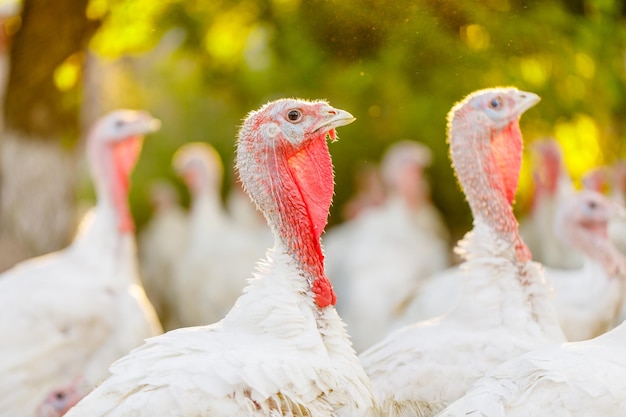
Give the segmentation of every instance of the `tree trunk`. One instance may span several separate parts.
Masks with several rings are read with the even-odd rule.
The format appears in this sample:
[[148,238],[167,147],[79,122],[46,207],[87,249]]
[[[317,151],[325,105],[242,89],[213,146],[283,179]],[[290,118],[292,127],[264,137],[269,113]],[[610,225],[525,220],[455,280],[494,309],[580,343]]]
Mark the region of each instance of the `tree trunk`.
[[75,151],[79,136],[80,72],[75,84],[55,85],[55,72],[61,64],[70,61],[80,70],[88,43],[100,23],[86,18],[87,0],[24,0],[21,25],[14,37],[10,52],[9,75],[4,104],[4,130],[0,140],[1,149],[0,166],[0,269],[5,268],[24,258],[56,250],[68,244],[75,228],[77,160]]

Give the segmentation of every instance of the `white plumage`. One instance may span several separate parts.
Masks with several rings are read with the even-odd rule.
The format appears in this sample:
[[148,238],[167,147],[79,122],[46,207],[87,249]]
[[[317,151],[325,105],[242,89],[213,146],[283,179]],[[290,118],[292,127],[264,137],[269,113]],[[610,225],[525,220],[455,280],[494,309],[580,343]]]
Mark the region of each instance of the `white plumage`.
[[138,278],[133,225],[127,201],[129,175],[140,152],[141,136],[156,129],[159,122],[144,112],[119,110],[104,117],[94,126],[87,139],[87,152],[98,198],[96,208],[84,219],[79,233],[72,244],[64,250],[20,263],[0,276],[0,405],[0,416],[30,417],[35,415],[35,410],[57,390],[68,390],[68,384],[92,387],[106,377],[111,363],[142,343],[144,339],[162,332],[155,313],[148,301]]
[[458,399],[437,417],[519,417],[540,416],[563,417],[623,417],[626,413],[626,356],[624,352],[626,345],[626,322],[593,340],[561,344],[529,352],[500,365],[476,382],[464,397]]
[[259,271],[224,319],[210,326],[178,329],[152,339],[112,366],[113,375],[68,413],[66,417],[89,416],[223,416],[358,416],[367,414],[374,405],[368,381],[349,342],[343,324],[332,305],[335,296],[323,271],[323,259],[319,239],[326,221],[333,191],[332,167],[325,137],[335,138],[335,128],[355,120],[349,113],[331,107],[326,103],[284,99],[270,103],[248,116],[239,134],[237,164],[243,184],[267,219],[275,236],[275,244]]
[[212,146],[205,143],[194,142],[183,145],[176,153],[172,164],[188,185],[192,198],[188,224],[187,240],[183,243],[183,250],[174,264],[172,284],[170,288],[170,319],[165,327],[169,329],[186,326],[214,323],[224,317],[241,293],[256,263],[264,254],[271,242],[271,234],[266,226],[254,229],[236,223],[224,208],[220,191],[222,184],[223,168],[220,156]]
[[174,267],[177,261],[182,256],[187,237],[187,215],[183,208],[178,204],[178,193],[172,184],[164,180],[154,181],[150,188],[150,196],[153,208],[153,214],[148,223],[141,232],[138,238],[140,271],[143,284],[147,295],[158,314],[163,324],[169,321],[172,300],[170,295],[173,284],[172,280]]
[[465,261],[463,265],[463,293],[459,304],[446,316],[398,329],[359,356],[372,382],[375,393],[385,416],[432,415],[465,393],[472,383],[494,366],[523,352],[564,340],[539,265],[530,261],[530,253],[518,234],[517,225],[511,206],[517,186],[522,150],[522,139],[517,120],[523,112],[540,100],[538,96],[510,87],[476,91],[454,107],[449,114],[449,137],[452,162],[474,216],[474,228],[460,244]]
[[409,141],[401,141],[388,150],[383,158],[381,172],[388,191],[386,201],[381,205],[364,210],[359,216],[324,238],[329,276],[337,283],[339,298],[338,310],[346,322],[356,350],[361,351],[384,337],[394,319],[407,292],[425,278],[449,265],[447,231],[436,209],[429,200],[428,185],[423,177],[423,171],[430,161],[430,150],[421,144]]
[[618,210],[615,204],[597,192],[586,190],[575,194],[562,201],[556,212],[554,229],[559,238],[584,255],[582,268],[575,270],[562,270],[551,268],[546,268],[545,274],[548,281],[554,288],[556,295],[555,301],[560,324],[569,341],[578,341],[590,339],[605,332],[614,326],[624,298],[626,274],[626,259],[615,246],[608,235],[608,226]]

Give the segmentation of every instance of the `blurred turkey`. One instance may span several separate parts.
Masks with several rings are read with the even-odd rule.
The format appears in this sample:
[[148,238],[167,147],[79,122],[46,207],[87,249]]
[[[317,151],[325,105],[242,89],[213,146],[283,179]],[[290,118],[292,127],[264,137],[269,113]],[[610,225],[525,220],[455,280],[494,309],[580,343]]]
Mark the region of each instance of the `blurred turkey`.
[[369,208],[343,229],[342,234],[330,234],[324,239],[328,260],[329,276],[336,281],[340,302],[338,308],[347,324],[356,350],[362,350],[384,337],[394,319],[398,306],[408,291],[420,280],[448,266],[449,262],[447,231],[438,212],[429,200],[428,185],[424,178],[424,168],[429,165],[431,157],[430,150],[417,142],[402,141],[393,145],[384,155],[381,165],[382,178],[387,189],[387,198],[383,205]]
[[438,417],[527,417],[533,416],[574,417],[622,417],[626,412],[626,356],[624,352],[626,348],[626,323],[622,323],[616,328],[592,340],[561,344],[532,351],[501,364],[475,383],[467,393],[438,415]]
[[[585,188],[598,191],[608,195],[609,197],[619,209],[619,215],[611,219],[608,228],[608,233],[611,240],[622,254],[626,254],[626,211],[624,208],[626,201],[626,162],[622,160],[618,160],[613,166],[604,166],[595,168],[589,171],[583,178],[583,184]],[[626,300],[624,300],[616,322],[617,325],[626,319]]]
[[585,255],[583,267],[577,270],[560,270],[546,267],[545,274],[548,282],[552,284],[556,293],[556,304],[561,326],[569,341],[578,341],[590,339],[603,333],[613,327],[624,299],[626,272],[626,259],[615,246],[608,235],[608,226],[611,220],[619,215],[620,209],[608,199],[597,192],[586,190],[573,195],[562,201],[557,210],[554,228],[562,240]]
[[378,166],[373,164],[366,164],[359,167],[355,175],[354,185],[355,187],[355,193],[345,204],[342,209],[342,217],[346,220],[351,220],[356,218],[369,208],[381,206],[385,201],[386,194],[385,189]]
[[531,146],[535,162],[533,175],[534,183],[534,192],[531,210],[527,217],[520,221],[520,234],[530,249],[533,256],[533,260],[547,266],[557,268],[580,268],[582,264],[582,255],[579,251],[573,250],[554,234],[552,225],[555,219],[555,213],[561,201],[576,191],[565,166],[561,148],[558,142],[553,137],[535,142]]
[[48,402],[58,400],[56,393],[61,390],[74,400],[85,391],[84,386],[93,387],[108,375],[108,368],[111,363],[142,343],[145,338],[160,334],[161,328],[154,310],[146,297],[138,276],[133,221],[128,203],[129,177],[139,155],[144,134],[155,131],[161,123],[145,112],[119,109],[101,118],[87,136],[86,149],[97,198],[96,206],[85,218],[72,244],[64,250],[26,261],[0,275],[0,416],[34,416],[37,410],[49,410],[57,405]]
[[462,266],[462,298],[455,308],[444,316],[398,329],[359,356],[371,380],[383,416],[431,416],[465,393],[474,381],[497,364],[534,348],[563,341],[564,337],[558,323],[548,288],[545,284],[539,265],[531,261],[531,254],[519,235],[518,226],[511,206],[517,188],[523,145],[519,122],[520,116],[540,100],[537,95],[510,87],[481,90],[473,93],[453,107],[448,116],[448,136],[452,163],[473,215],[474,227],[459,244],[465,261]]
[[324,273],[320,236],[325,226],[334,189],[332,167],[326,137],[336,139],[335,128],[353,122],[353,116],[326,103],[283,99],[272,102],[249,114],[239,133],[237,164],[242,183],[271,226],[275,241],[260,268],[233,307],[220,322],[207,326],[175,330],[150,340],[113,365],[111,376],[68,413],[68,417],[129,416],[140,417],[175,416],[179,417],[226,416],[276,417],[281,416],[357,417],[367,415],[374,405],[368,379],[351,347],[343,324],[333,306],[335,298],[331,285]]
[[[613,327],[617,320],[617,315],[624,298],[625,263],[623,257],[608,237],[607,230],[609,222],[621,214],[621,209],[614,203],[595,191],[587,190],[574,193],[560,200],[556,209],[553,227],[554,233],[566,247],[581,254],[583,265],[576,269],[563,269],[544,267],[544,274],[547,281],[555,290],[555,304],[560,324],[568,341],[586,340],[601,334]],[[460,276],[462,272],[456,269],[435,276],[424,286],[420,294],[409,304],[403,317],[403,322],[429,319],[445,313],[452,309],[461,297],[462,287]]]
[[191,205],[188,223],[187,240],[183,246],[183,250],[174,266],[173,282],[171,287],[170,316],[165,328],[171,329],[179,327],[212,323],[224,317],[242,291],[258,259],[262,257],[271,241],[271,237],[266,226],[261,231],[244,227],[234,222],[225,209],[222,201],[221,190],[223,175],[223,167],[220,156],[212,146],[206,143],[194,142],[183,145],[174,155],[173,164],[175,169],[187,184],[191,195]]
[[179,196],[175,187],[169,182],[165,180],[156,180],[149,186],[150,200],[153,211],[152,216],[139,235],[139,252],[140,272],[146,293],[163,323],[169,322],[171,297],[169,295],[173,286],[172,279],[174,265],[181,256],[187,237],[187,214],[179,204]]

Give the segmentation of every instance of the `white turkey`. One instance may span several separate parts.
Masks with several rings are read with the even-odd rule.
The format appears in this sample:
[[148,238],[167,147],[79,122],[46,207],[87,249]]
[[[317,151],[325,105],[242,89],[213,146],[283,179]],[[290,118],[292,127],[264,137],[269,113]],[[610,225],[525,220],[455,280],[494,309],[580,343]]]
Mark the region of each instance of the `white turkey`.
[[429,200],[428,186],[424,178],[424,169],[430,162],[430,150],[417,142],[402,141],[395,144],[385,153],[381,165],[381,171],[387,192],[386,201],[381,205],[367,209],[359,217],[342,227],[342,234],[330,234],[326,237],[329,275],[337,284],[339,299],[338,310],[346,322],[356,350],[361,351],[384,337],[388,331],[407,292],[421,280],[449,266],[449,250],[447,240],[447,231],[436,209]]
[[175,416],[179,417],[216,416],[362,416],[375,407],[368,379],[351,346],[342,322],[333,306],[335,298],[330,282],[324,273],[320,237],[326,223],[334,189],[332,167],[326,137],[335,138],[335,128],[352,122],[354,117],[321,101],[282,99],[270,103],[249,114],[240,131],[237,153],[237,165],[242,183],[266,218],[275,236],[275,242],[259,270],[225,318],[213,325],[175,330],[150,340],[113,365],[112,375],[68,413],[66,417]]
[[262,257],[271,242],[271,236],[264,235],[259,231],[235,223],[224,207],[221,195],[223,168],[220,156],[212,146],[206,143],[192,142],[184,145],[174,154],[173,163],[176,170],[186,183],[190,191],[191,199],[187,239],[173,269],[170,306],[170,320],[165,327],[169,329],[180,327],[213,323],[224,317],[241,293],[258,259]]
[[614,327],[623,301],[626,284],[626,258],[619,251],[609,237],[608,226],[611,220],[619,216],[620,208],[605,197],[598,193],[590,190],[585,190],[573,195],[561,202],[557,210],[554,227],[561,239],[583,254],[583,266],[579,269],[560,270],[553,268],[545,268],[546,279],[554,288],[556,295],[555,301],[560,323],[568,341],[578,341],[590,339],[601,334]]
[[460,244],[464,255],[462,297],[458,305],[446,315],[430,321],[421,322],[398,329],[359,356],[371,380],[376,397],[385,416],[404,416],[408,415],[431,416],[465,393],[473,382],[497,364],[534,348],[564,341],[564,337],[558,323],[548,288],[545,284],[539,265],[531,261],[531,254],[519,235],[517,222],[511,206],[517,188],[523,145],[518,118],[540,100],[537,95],[508,87],[482,90],[472,93],[453,107],[448,116],[448,136],[452,163],[473,214],[474,226]]
[[140,273],[146,293],[163,323],[169,320],[170,298],[169,294],[173,285],[172,280],[174,265],[182,254],[187,237],[187,215],[185,211],[179,204],[178,190],[167,180],[157,180],[150,185],[150,199],[153,209],[152,217],[140,233],[138,241]]
[[501,364],[475,383],[467,393],[438,415],[438,417],[521,417],[540,416],[563,417],[623,417],[626,412],[626,322],[602,335],[587,341],[565,343],[532,351]]
[[118,110],[103,117],[94,125],[86,140],[87,155],[96,192],[96,206],[85,218],[72,244],[66,249],[20,263],[0,276],[0,416],[33,417],[37,409],[46,409],[45,403],[56,398],[61,391],[74,398],[87,387],[92,387],[109,375],[108,368],[113,361],[123,356],[147,338],[161,333],[161,328],[154,310],[146,297],[138,276],[133,221],[128,202],[129,176],[140,153],[143,135],[158,129],[159,122],[144,111]]

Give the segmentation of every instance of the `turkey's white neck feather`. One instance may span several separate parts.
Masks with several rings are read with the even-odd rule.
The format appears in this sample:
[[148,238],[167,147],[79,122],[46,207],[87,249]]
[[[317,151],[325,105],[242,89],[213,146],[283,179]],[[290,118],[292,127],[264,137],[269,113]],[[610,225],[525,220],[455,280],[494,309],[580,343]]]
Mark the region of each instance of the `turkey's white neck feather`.
[[68,253],[77,258],[80,262],[95,264],[110,283],[112,277],[120,277],[120,284],[128,284],[127,277],[132,277],[134,282],[138,282],[135,239],[133,233],[123,233],[118,230],[117,215],[112,205],[105,199],[100,199],[97,205],[86,214],[81,222],[78,233],[72,244],[68,249]]
[[474,227],[459,244],[459,253],[468,258],[461,267],[464,271],[462,284],[464,289],[458,305],[451,313],[461,320],[466,320],[474,326],[505,326],[516,329],[522,334],[526,333],[534,337],[546,336],[557,341],[565,339],[559,326],[552,299],[553,295],[545,282],[541,265],[533,262],[522,265],[517,260],[514,247],[508,242],[502,239],[487,225],[480,221],[475,221]]
[[291,255],[278,242],[269,250],[266,259],[260,263],[257,271],[234,306],[221,323],[224,327],[233,328],[242,327],[248,332],[285,340],[300,346],[305,351],[319,344],[323,345],[336,371],[336,375],[344,379],[342,388],[337,395],[345,395],[346,389],[354,402],[370,407],[372,397],[369,381],[351,345],[344,324],[333,306],[322,308],[317,307],[308,280]]

